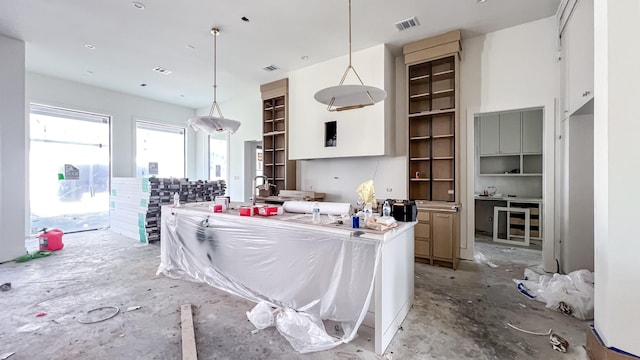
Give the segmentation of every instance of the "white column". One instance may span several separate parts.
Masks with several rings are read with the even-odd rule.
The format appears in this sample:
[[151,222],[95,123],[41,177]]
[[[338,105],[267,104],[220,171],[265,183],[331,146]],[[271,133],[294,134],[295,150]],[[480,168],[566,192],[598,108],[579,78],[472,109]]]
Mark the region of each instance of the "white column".
[[640,207],[640,140],[640,108],[638,104],[640,97],[640,41],[640,3],[636,0],[595,0],[595,110],[594,125],[595,275],[595,326],[607,346],[614,347],[640,356],[640,343],[637,336],[640,331],[640,249]]
[[13,39],[0,35],[0,262],[11,260],[26,253],[25,242],[26,185],[28,181],[26,169],[27,160],[26,151],[25,100],[25,45],[23,41]]

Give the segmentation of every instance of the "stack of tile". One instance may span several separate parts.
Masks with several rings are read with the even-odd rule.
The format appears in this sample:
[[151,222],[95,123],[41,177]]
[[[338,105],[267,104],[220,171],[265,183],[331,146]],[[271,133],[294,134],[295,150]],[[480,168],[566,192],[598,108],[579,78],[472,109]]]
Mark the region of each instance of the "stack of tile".
[[112,190],[110,200],[110,225],[112,231],[143,242],[154,242],[160,240],[161,206],[173,204],[174,194],[179,193],[181,203],[212,201],[218,196],[224,195],[226,191],[226,185],[224,181],[214,181],[167,178],[112,178]]

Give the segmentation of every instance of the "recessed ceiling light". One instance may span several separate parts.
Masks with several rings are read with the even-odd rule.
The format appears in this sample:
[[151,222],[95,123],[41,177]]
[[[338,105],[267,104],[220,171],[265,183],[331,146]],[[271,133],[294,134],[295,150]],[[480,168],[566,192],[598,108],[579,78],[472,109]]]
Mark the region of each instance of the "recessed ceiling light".
[[143,10],[145,9],[145,5],[143,3],[139,2],[133,2],[132,4],[136,9]]
[[92,50],[96,48],[95,45],[91,44],[85,44],[85,46],[84,44],[85,48],[90,49]]
[[148,85],[145,83],[141,83],[140,85],[141,87],[145,87]]
[[250,20],[246,17],[244,16],[240,19],[245,22],[249,22]]
[[302,60],[308,60],[309,58],[309,57],[305,55],[306,56],[302,56],[301,59]]
[[158,66],[158,67],[153,68],[153,71],[166,75],[168,75],[172,73],[172,71],[168,69],[161,67]]
[[476,0],[477,3],[483,3],[487,0]]

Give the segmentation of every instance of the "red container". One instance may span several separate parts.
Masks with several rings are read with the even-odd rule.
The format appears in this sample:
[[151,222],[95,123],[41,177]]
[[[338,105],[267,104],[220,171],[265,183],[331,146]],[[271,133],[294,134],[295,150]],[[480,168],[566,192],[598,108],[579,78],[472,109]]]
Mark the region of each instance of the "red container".
[[264,216],[268,216],[277,215],[278,213],[278,207],[272,206],[266,206],[258,208],[258,215]]
[[256,214],[257,212],[257,207],[251,207],[248,206],[244,207],[240,207],[239,210],[239,215],[242,216],[252,216]]
[[59,229],[49,229],[51,230],[44,229],[43,233],[38,236],[39,240],[39,250],[52,251],[56,251],[61,249],[65,246],[62,241],[63,231]]

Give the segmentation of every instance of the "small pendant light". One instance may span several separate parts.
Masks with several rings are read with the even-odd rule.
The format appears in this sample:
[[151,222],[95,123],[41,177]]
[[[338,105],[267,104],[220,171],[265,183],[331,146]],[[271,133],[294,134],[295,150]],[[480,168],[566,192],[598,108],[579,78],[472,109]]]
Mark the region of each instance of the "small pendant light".
[[[214,44],[213,82],[214,96],[212,105],[208,116],[200,116],[195,118],[189,119],[188,123],[195,131],[202,130],[212,134],[223,131],[228,131],[231,133],[235,133],[241,124],[239,121],[224,118],[217,102],[217,79],[216,74],[217,70],[216,66],[217,48],[217,37],[220,33],[219,28],[214,28],[210,30],[213,35]],[[217,111],[218,116],[214,116],[214,110]]]
[[[387,94],[384,90],[371,86],[364,85],[362,80],[352,65],[351,5],[351,0],[349,0],[349,63],[338,86],[334,86],[323,89],[317,92],[314,97],[318,102],[328,105],[327,111],[341,111],[361,108],[372,105],[385,99]],[[343,84],[350,69],[351,69],[361,84],[343,85]]]

